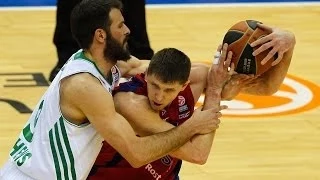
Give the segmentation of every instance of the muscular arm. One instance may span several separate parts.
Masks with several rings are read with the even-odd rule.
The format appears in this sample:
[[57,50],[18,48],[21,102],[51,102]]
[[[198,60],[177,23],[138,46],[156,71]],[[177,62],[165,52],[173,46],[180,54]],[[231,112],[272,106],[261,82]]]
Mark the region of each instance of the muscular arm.
[[126,119],[115,111],[114,105],[112,97],[102,86],[98,80],[88,73],[81,73],[67,78],[62,81],[60,89],[61,95],[61,101],[63,102],[62,113],[68,115],[68,119],[76,123],[83,119],[88,119],[93,126],[101,136],[123,156],[134,167],[138,167],[158,159],[173,150],[184,144],[191,137],[196,133],[194,129],[197,125],[193,123],[179,126],[179,127],[150,136],[142,137],[137,137],[134,131]]
[[259,77],[255,79],[253,79],[251,85],[242,89],[241,92],[244,93],[256,95],[270,95],[274,94],[278,90],[284,79],[288,71],[292,56],[294,47],[293,47],[287,51],[284,55],[282,60],[277,65],[272,67],[266,72]]
[[[233,75],[229,82],[225,86],[222,93],[223,99],[231,100],[232,99],[241,92],[243,93],[255,95],[271,95],[275,93],[279,88],[283,81],[288,71],[289,66],[291,62],[292,57],[295,44],[295,38],[294,34],[288,31],[278,29],[274,29],[272,34],[266,36],[267,40],[259,39],[257,40],[258,44],[263,44],[258,50],[261,52],[263,49],[272,47],[279,52],[284,54],[281,57],[279,54],[279,59],[273,62],[280,62],[272,67],[266,72],[258,77],[251,77],[241,74]],[[262,43],[266,41],[265,45]]]
[[[192,68],[190,75],[190,86],[194,97],[195,103],[197,102],[202,93],[206,90],[206,98],[203,109],[212,108],[218,108],[220,104],[220,91],[213,91],[210,89],[206,89],[207,85],[207,80],[208,72],[210,67],[205,64],[195,64]],[[192,159],[197,160],[196,163],[201,164],[205,164],[210,153],[215,133],[214,131],[208,134],[202,135],[197,135],[193,136],[189,142],[188,141],[189,145],[186,144],[182,147],[186,147],[185,149],[179,148],[180,151],[177,150],[172,153],[185,156],[189,155]]]
[[[217,109],[215,110],[220,111],[220,105],[222,88],[225,83],[230,76],[229,73],[228,68],[231,62],[232,54],[231,52],[227,52],[227,44],[224,44],[223,47],[219,46],[218,51],[222,49],[222,53],[218,64],[212,64],[210,68],[208,68],[204,65],[202,66],[198,66],[199,70],[196,71],[199,76],[194,75],[191,73],[190,79],[192,92],[195,92],[194,97],[196,94],[195,100],[197,101],[200,95],[196,93],[202,92],[205,88],[205,97],[204,104],[202,109],[204,110],[212,108]],[[198,151],[196,152],[202,155],[202,163],[204,164],[209,156],[215,134],[216,130],[215,130],[210,133],[203,135],[197,135],[192,137],[191,142],[193,146],[194,151]],[[231,73],[233,70],[233,66],[231,66]],[[191,79],[196,76],[198,78]],[[201,71],[203,74],[200,73],[200,69]]]
[[[119,92],[114,97],[116,110],[126,118],[135,130],[140,136],[144,136],[153,134],[168,130],[173,128],[174,126],[164,121],[159,117],[159,113],[152,110],[149,104],[148,98],[144,96],[138,95],[131,92]],[[203,164],[205,163],[207,159],[210,152],[214,136],[214,133],[210,133],[205,135],[196,135],[189,141],[182,146],[178,149],[169,153],[172,156],[192,163]],[[208,70],[210,68],[205,64],[193,64],[190,76],[190,84],[193,94],[196,103],[203,91],[206,86]],[[212,101],[216,105],[218,100],[220,103],[220,97],[216,97],[216,101]],[[125,108],[126,107],[136,107],[131,109]],[[213,106],[208,105],[209,108]]]
[[[165,131],[169,130],[176,127],[166,122],[160,118],[158,113],[151,109],[149,102],[147,97],[140,95],[135,94],[131,92],[119,92],[114,97],[116,110],[125,117],[134,129],[139,136],[146,136]],[[203,164],[205,161],[202,154],[202,151],[198,151],[198,149],[196,145],[190,141],[189,141],[175,151],[170,152],[169,154],[177,158],[194,163]],[[127,107],[136,107],[134,108],[125,108]],[[201,134],[197,136],[202,136]]]

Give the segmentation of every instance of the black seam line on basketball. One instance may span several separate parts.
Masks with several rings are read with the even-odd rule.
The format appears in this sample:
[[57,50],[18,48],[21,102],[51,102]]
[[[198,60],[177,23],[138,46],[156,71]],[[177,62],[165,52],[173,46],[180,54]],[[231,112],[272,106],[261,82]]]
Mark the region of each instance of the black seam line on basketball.
[[[258,71],[259,73],[258,69],[259,71],[258,67],[258,63],[260,63],[262,62],[258,62],[256,59],[256,56],[254,56],[254,59],[256,63],[255,62],[256,68],[255,76],[257,73]],[[248,42],[251,38],[253,36],[254,32],[257,28],[255,29],[253,29],[253,31],[246,44],[248,44]],[[253,46],[252,48],[252,52],[254,52]],[[247,32],[250,28],[251,28],[252,27],[248,28]],[[242,51],[245,49],[244,47]],[[249,46],[251,46],[250,43]]]
[[[248,42],[253,34],[252,32],[252,34],[248,39],[245,44],[248,44]],[[240,54],[241,55],[242,55],[244,50],[245,50],[245,46],[246,47],[245,45]],[[244,31],[244,35],[248,32],[250,28],[249,27],[245,33]],[[241,58],[241,56],[238,57]],[[250,44],[249,45],[250,47]]]
[[[255,55],[254,57],[256,63],[255,64],[256,68],[254,69],[256,69],[255,76],[257,74],[258,70],[258,65],[256,64],[260,63],[262,63],[257,61]],[[253,31],[251,35],[248,39],[247,43],[245,44],[248,44],[248,42],[252,37],[254,35],[254,31],[258,28],[254,29],[253,30]],[[253,52],[254,52],[254,48],[252,47]],[[250,29],[249,27],[247,31]],[[251,46],[250,43],[249,46]],[[243,51],[245,49],[244,47]]]
[[[245,33],[241,31],[235,30],[228,30],[231,31],[238,32],[244,35],[245,35]],[[240,40],[241,38],[238,39],[238,40],[231,42],[234,43]],[[229,43],[228,45],[230,45]]]
[[[237,30],[229,30],[232,31],[242,33],[243,33],[244,36],[249,30],[251,30],[250,26],[249,28],[246,28],[248,29],[244,32]],[[247,45],[249,40],[250,40],[254,33],[252,33],[251,35],[246,42]],[[241,52],[240,55],[242,54],[245,49],[245,47],[244,47]],[[257,74],[257,63],[255,63],[256,67],[256,73],[254,74]],[[232,43],[235,43],[241,39],[241,38],[237,40]],[[241,58],[241,56],[238,57]],[[252,31],[254,32],[255,30]],[[249,45],[250,47],[250,44]]]
[[[243,34],[242,38],[251,28],[246,28],[248,29],[244,32],[236,30],[230,30],[228,31],[233,31],[238,32]],[[245,49],[245,47],[244,47],[239,55],[239,60],[241,57],[241,55]],[[246,42],[246,44],[247,44],[253,34],[252,32],[252,34],[248,39]],[[241,38],[237,40],[232,43],[235,43],[241,39]],[[257,73],[257,70],[256,71]]]
[[[251,36],[248,38],[248,40],[246,41],[246,44],[248,44],[248,42],[251,39],[251,36],[254,34],[252,33]],[[244,51],[246,46],[242,50],[240,54],[239,58],[241,58],[242,53],[243,54],[243,51]],[[244,35],[250,30],[250,28],[247,28],[247,31],[246,32],[244,32]],[[257,67],[256,67],[256,72],[257,72]],[[249,44],[249,46],[251,45]],[[253,31],[254,32],[254,31]],[[240,39],[241,39],[241,38]],[[256,63],[257,64],[257,63]],[[255,74],[256,74],[256,73]]]
[[[257,64],[262,62],[257,62],[256,59],[255,55],[254,58],[256,63],[255,64],[256,68],[254,69],[256,69],[255,76],[257,74],[258,70]],[[251,35],[248,39],[248,40],[246,44],[248,44],[248,42],[254,34],[254,31],[257,29],[253,29],[253,33]],[[246,34],[248,30],[249,31],[251,28],[251,27],[247,29]],[[253,52],[254,52],[254,48],[252,47]],[[249,46],[251,46],[250,43]],[[243,53],[242,51],[241,55]],[[244,47],[243,50],[245,49]]]
[[245,23],[247,27],[247,29],[251,29],[251,28],[248,23],[246,19]]
[[[247,31],[246,30],[245,34],[248,33],[249,30],[250,32],[251,28],[247,22],[246,20],[246,25],[248,26]],[[251,35],[249,37],[246,43],[247,46],[249,41],[253,35],[255,30],[253,30]],[[246,45],[243,49],[241,54],[243,54],[243,52],[246,48]],[[250,69],[248,73],[247,71],[248,75],[250,73]],[[250,47],[250,44],[249,45]],[[252,49],[253,51],[253,48]]]

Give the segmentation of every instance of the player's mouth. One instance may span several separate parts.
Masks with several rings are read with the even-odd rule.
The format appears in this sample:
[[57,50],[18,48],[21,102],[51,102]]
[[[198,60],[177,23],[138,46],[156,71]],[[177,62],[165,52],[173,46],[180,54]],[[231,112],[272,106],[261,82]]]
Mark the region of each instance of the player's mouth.
[[161,106],[162,104],[157,103],[153,101],[153,104],[156,106]]

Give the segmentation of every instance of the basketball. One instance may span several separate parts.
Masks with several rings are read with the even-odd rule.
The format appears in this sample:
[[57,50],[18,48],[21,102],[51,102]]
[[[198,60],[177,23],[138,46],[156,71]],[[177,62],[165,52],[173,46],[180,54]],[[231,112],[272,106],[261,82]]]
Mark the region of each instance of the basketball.
[[273,57],[265,64],[261,66],[261,61],[266,57],[270,50],[266,50],[255,56],[252,55],[253,52],[261,46],[257,46],[253,48],[249,45],[253,42],[258,39],[271,33],[257,26],[257,23],[262,23],[254,20],[247,20],[245,21],[241,21],[232,26],[224,36],[223,43],[228,43],[228,51],[233,51],[233,56],[231,61],[235,64],[235,70],[237,73],[248,74],[260,75],[267,71],[271,67],[272,62],[276,59],[277,54]]

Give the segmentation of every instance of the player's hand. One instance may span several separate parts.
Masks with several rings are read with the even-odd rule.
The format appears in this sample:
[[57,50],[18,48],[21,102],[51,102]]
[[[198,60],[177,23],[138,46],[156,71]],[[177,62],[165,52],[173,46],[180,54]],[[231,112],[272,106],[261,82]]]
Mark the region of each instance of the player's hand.
[[220,121],[220,119],[219,119],[222,115],[220,111],[224,109],[227,109],[227,106],[223,105],[218,108],[214,108],[206,110],[202,110],[202,107],[197,108],[194,112],[193,115],[189,121],[193,121],[192,122],[194,125],[194,127],[197,132],[197,134],[206,134],[211,132],[215,130],[219,127]]
[[293,34],[287,31],[282,30],[277,28],[272,28],[263,24],[258,24],[258,27],[272,32],[272,33],[257,40],[250,44],[253,47],[260,45],[262,45],[252,53],[255,56],[266,50],[270,48],[271,50],[268,54],[261,62],[262,66],[263,65],[269,61],[276,53],[278,53],[278,55],[277,59],[272,63],[272,67],[276,65],[282,60],[284,53],[294,46],[295,42],[295,38]]
[[148,60],[143,60],[139,59],[134,56],[131,55],[129,60],[125,61],[117,61],[117,65],[120,70],[122,76],[128,78],[129,78],[136,75],[136,74],[143,73],[145,72],[148,66],[150,61]]
[[[228,44],[225,43],[222,48],[220,44],[217,50],[218,56],[216,57],[215,55],[215,59],[216,58],[220,59],[213,63],[209,71],[207,79],[207,88],[218,89],[222,89],[225,83],[229,80],[231,76],[234,72],[234,65],[235,64],[231,63],[232,53],[231,51],[227,52]],[[220,56],[219,53],[221,52],[222,49],[222,52]]]
[[224,100],[231,100],[240,93],[243,87],[247,87],[256,77],[252,74],[247,75],[245,74],[233,74],[230,79],[225,85],[221,93],[221,99]]

